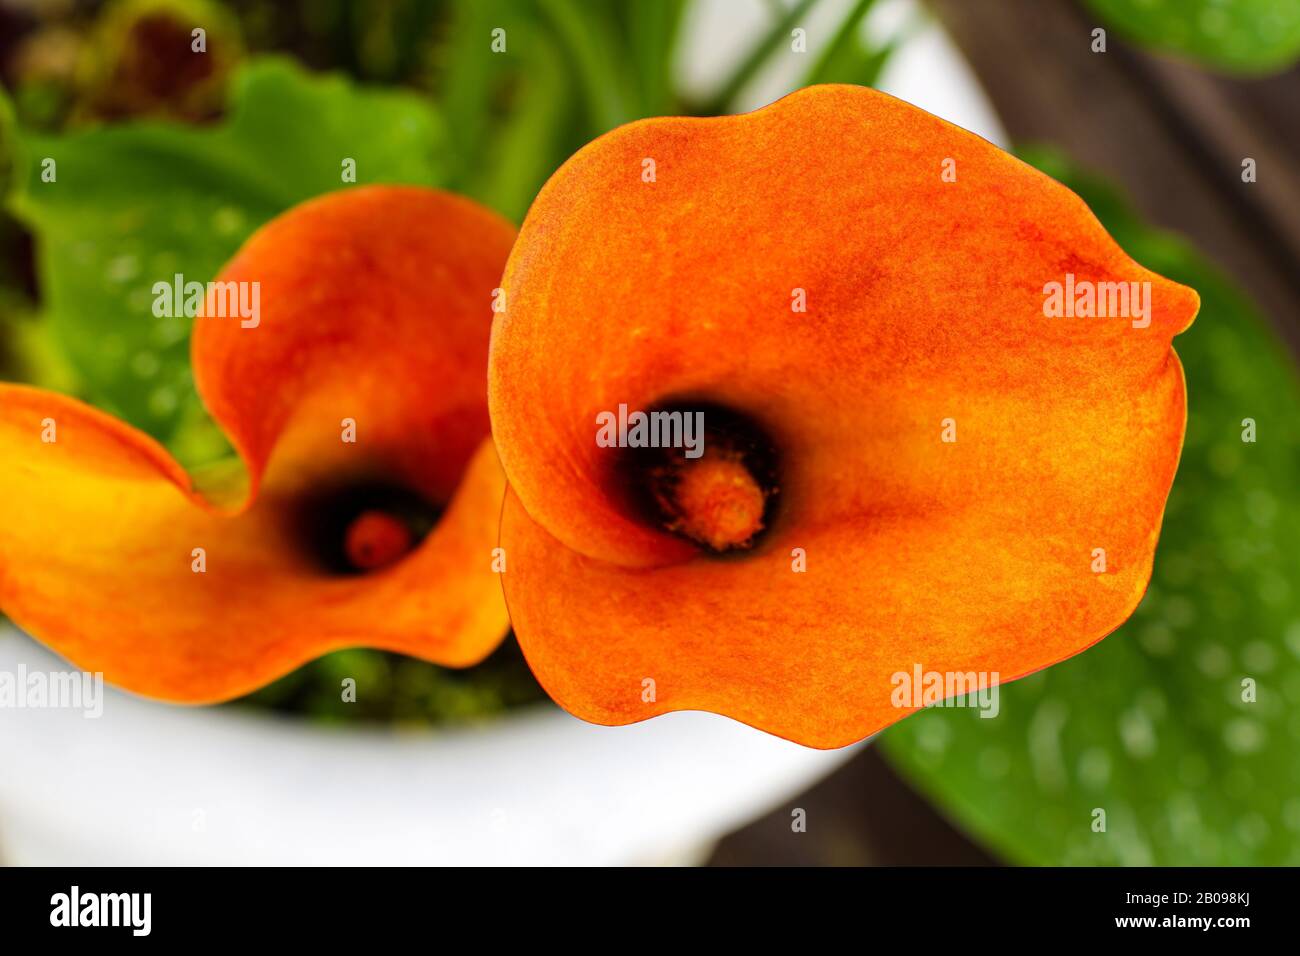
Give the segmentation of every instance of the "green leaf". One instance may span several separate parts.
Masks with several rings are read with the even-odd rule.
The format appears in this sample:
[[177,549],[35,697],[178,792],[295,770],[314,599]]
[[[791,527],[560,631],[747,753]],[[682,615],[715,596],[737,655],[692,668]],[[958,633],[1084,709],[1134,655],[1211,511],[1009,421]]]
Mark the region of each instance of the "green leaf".
[[[984,720],[972,709],[935,708],[917,714],[883,733],[883,750],[898,768],[970,833],[1013,862],[1028,864],[1300,865],[1300,588],[1294,575],[1300,564],[1300,389],[1293,363],[1247,299],[1183,241],[1144,226],[1110,187],[1076,173],[1054,154],[1034,153],[1025,157],[1081,194],[1122,247],[1147,267],[1199,290],[1203,302],[1199,318],[1174,344],[1187,372],[1189,414],[1185,447],[1166,513],[1150,589],[1132,619],[1093,649],[1001,689],[1000,715]],[[1257,703],[1243,702],[1244,679],[1257,682]],[[1093,812],[1105,809],[1107,832],[1092,832]],[[1257,424],[1257,442],[1242,441],[1245,418]]]
[[497,124],[484,157],[487,161],[478,177],[466,183],[466,193],[500,212],[516,223],[521,222],[531,202],[546,180],[571,152],[569,137],[564,135],[574,121],[573,99],[570,94],[573,84],[561,53],[547,35],[532,35],[527,54],[529,81],[521,86],[518,99],[510,115]]
[[12,185],[14,171],[13,167],[16,148],[17,128],[13,104],[4,88],[0,86],[0,198],[6,196]]
[[[342,180],[343,160],[355,159],[357,183],[394,182],[433,185],[442,183],[446,136],[438,116],[423,99],[407,94],[359,88],[336,76],[312,76],[282,60],[252,62],[238,77],[229,121],[209,128],[152,123],[105,127],[64,136],[19,132],[20,183],[13,207],[37,237],[39,279],[49,328],[85,386],[86,398],[167,442],[181,422],[202,420],[188,362],[189,319],[154,317],[152,286],[178,273],[202,283],[213,277],[255,228],[304,199],[347,186]],[[42,182],[42,162],[47,156],[56,162],[56,181]]]
[[[494,102],[520,63],[521,51],[529,48],[528,40],[535,17],[531,5],[512,4],[507,0],[479,0],[479,2],[456,4],[447,41],[436,48],[440,74],[438,102],[450,134],[448,145],[451,153],[450,186],[462,192],[472,193],[467,184],[477,176],[484,159],[485,147],[494,118]],[[496,29],[504,30],[505,52],[493,52],[493,33]]]
[[683,0],[626,0],[619,6],[641,99],[639,114],[643,116],[663,115],[675,109],[676,101],[671,80],[674,54],[686,4]]
[[539,7],[554,31],[557,38],[575,66],[596,132],[603,133],[634,118],[628,90],[630,77],[616,58],[616,34],[612,20],[603,6],[579,3],[574,0],[538,0]]
[[1088,4],[1105,23],[1127,38],[1141,45],[1182,55],[1228,71],[1253,73],[1281,70],[1295,62],[1300,55],[1300,0],[1087,0]]
[[858,0],[840,24],[832,38],[805,78],[804,85],[843,82],[857,82],[856,75],[867,55],[863,50],[858,36],[862,22],[875,4],[875,0]]

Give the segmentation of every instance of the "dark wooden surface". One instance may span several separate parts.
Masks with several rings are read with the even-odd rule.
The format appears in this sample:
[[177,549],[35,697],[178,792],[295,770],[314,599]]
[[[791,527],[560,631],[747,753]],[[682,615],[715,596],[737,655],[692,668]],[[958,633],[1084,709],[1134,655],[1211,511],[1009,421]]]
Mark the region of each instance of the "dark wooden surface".
[[[1227,78],[1168,57],[1148,55],[1123,43],[1111,29],[1105,54],[1091,52],[1091,30],[1100,24],[1077,0],[929,0],[930,6],[969,61],[1015,144],[1052,143],[1081,165],[1118,183],[1150,222],[1184,235],[1252,296],[1296,354],[1300,354],[1300,70],[1260,79]],[[876,750],[870,748],[818,786],[722,842],[710,862],[714,865],[885,865],[972,864],[992,861],[902,782]],[[1257,183],[1242,183],[1240,166],[1245,156],[1257,160]],[[807,810],[808,832],[791,833],[792,807]]]
[[[878,750],[870,746],[825,781],[741,831],[722,840],[709,862],[712,866],[781,865],[793,866],[940,865],[992,865],[998,862],[937,813],[894,773]],[[792,809],[805,810],[806,831],[792,831]]]

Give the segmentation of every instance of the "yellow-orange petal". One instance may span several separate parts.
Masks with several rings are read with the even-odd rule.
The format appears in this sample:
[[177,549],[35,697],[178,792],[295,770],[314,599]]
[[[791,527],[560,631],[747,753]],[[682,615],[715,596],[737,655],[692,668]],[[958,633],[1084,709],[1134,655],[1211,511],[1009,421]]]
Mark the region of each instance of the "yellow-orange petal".
[[[493,431],[512,490],[501,532],[510,560],[505,586],[516,635],[543,685],[568,710],[599,723],[624,723],[678,708],[717,711],[812,746],[837,746],[859,739],[915,710],[895,695],[898,673],[975,671],[1011,680],[1081,651],[1124,621],[1144,591],[1185,424],[1184,381],[1170,342],[1195,316],[1197,294],[1134,264],[1070,191],[979,138],[890,97],[853,86],[810,87],[753,114],[715,119],[653,119],[625,126],[585,147],[550,180],[531,209],[505,271],[508,310],[495,322],[488,375]],[[779,502],[752,550],[717,559],[629,503],[619,451],[596,443],[596,415],[617,408],[645,409],[693,404],[741,415],[769,437],[779,456]],[[1147,317],[1048,318],[1044,288],[1068,278],[1079,283],[1135,283],[1151,292]]]
[[[68,397],[21,386],[0,386],[0,607],[20,625],[81,667],[140,694],[177,701],[210,702],[246,693],[326,651],[357,644],[399,651],[452,666],[470,665],[490,653],[509,627],[492,561],[504,479],[487,431],[483,379],[492,290],[509,247],[512,228],[494,214],[444,193],[408,188],[375,187],[330,195],[292,210],[254,235],[219,280],[260,283],[260,322],[254,327],[211,315],[195,319],[194,360],[200,391],[243,455],[248,472],[193,481],[160,445],[131,427]],[[326,514],[338,490],[374,486],[397,489],[442,514],[410,554],[368,574],[342,574],[323,557],[315,535],[325,521],[343,518],[337,549],[346,554],[347,515]],[[220,509],[211,502],[236,501],[250,484],[245,504]]]
[[[233,517],[214,511],[189,490],[188,480],[163,449],[138,432],[66,396],[0,384],[0,448],[7,463],[0,479],[0,606],[16,623],[85,670],[103,672],[109,682],[147,696],[185,702],[214,702],[249,692],[324,652],[355,645],[388,648],[457,667],[474,663],[492,650],[507,630],[507,619],[490,558],[504,483],[491,441],[484,440],[444,514],[416,551],[397,564],[365,575],[338,575],[323,567],[301,534],[300,486],[269,481],[248,511]],[[57,441],[41,442],[45,421],[55,424]]]

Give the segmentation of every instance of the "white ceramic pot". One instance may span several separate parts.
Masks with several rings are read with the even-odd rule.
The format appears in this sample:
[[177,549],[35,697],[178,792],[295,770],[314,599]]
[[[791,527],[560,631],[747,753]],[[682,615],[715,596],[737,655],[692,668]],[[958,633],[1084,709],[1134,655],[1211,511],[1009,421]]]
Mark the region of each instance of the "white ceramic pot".
[[[328,727],[229,708],[183,708],[146,701],[107,688],[98,719],[73,709],[0,708],[0,857],[7,863],[45,865],[224,864],[603,864],[692,862],[720,836],[806,788],[845,759],[854,750],[812,751],[713,715],[681,712],[622,729],[591,726],[550,707],[537,706],[475,728],[414,733]],[[54,673],[70,667],[17,631],[0,631],[0,673]]]

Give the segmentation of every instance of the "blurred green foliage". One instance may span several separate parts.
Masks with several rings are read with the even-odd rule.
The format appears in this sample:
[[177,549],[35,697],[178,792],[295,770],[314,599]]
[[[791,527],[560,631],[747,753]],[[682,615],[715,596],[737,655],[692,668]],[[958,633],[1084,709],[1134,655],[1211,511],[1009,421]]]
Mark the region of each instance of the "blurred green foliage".
[[[1150,588],[1130,622],[1086,652],[1001,689],[1001,711],[995,719],[981,719],[973,709],[937,708],[919,713],[884,732],[881,745],[891,761],[964,827],[1006,858],[1023,864],[1300,865],[1300,591],[1295,574],[1300,565],[1300,390],[1292,360],[1246,299],[1185,242],[1145,226],[1110,187],[1071,168],[1059,155],[1038,149],[1024,157],[1080,194],[1124,250],[1148,268],[1199,290],[1203,304],[1197,321],[1174,343],[1184,367],[1190,400],[1186,442],[1166,513]],[[1106,810],[1106,833],[1092,832],[1094,807]],[[1243,679],[1256,681],[1257,702],[1243,702]],[[1256,443],[1241,440],[1246,417],[1257,423]]]
[[1231,72],[1258,73],[1278,71],[1291,66],[1300,56],[1300,0],[1086,0],[1104,23],[1132,41],[1155,49],[1183,55],[1211,66]]

